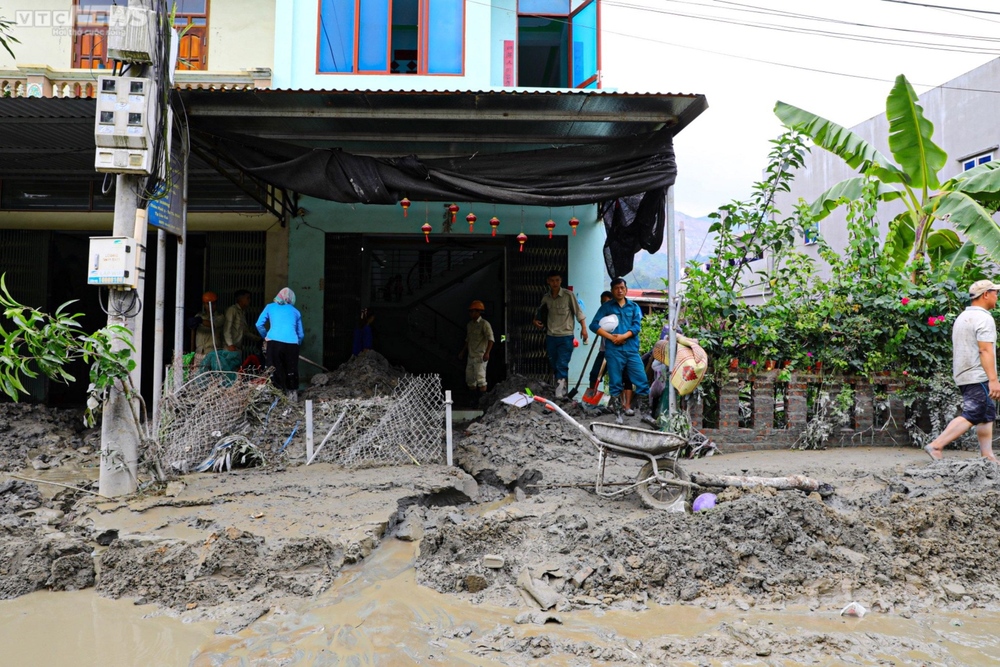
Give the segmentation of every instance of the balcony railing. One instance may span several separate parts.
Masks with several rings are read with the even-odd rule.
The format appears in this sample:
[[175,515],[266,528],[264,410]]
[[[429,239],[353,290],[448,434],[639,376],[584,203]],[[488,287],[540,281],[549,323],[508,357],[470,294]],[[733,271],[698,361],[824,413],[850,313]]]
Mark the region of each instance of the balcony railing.
[[[0,97],[91,98],[96,95],[98,76],[106,74],[107,70],[70,69],[64,70],[54,70],[46,66],[19,66],[14,69],[0,69]],[[182,89],[250,90],[271,88],[271,70],[266,67],[236,72],[180,71],[175,72],[175,88]]]

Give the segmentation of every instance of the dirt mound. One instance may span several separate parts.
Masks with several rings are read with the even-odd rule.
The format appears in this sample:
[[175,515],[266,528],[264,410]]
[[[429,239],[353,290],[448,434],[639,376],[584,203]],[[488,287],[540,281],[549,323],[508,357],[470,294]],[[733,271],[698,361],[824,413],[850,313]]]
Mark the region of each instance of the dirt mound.
[[111,598],[134,597],[178,610],[219,605],[264,602],[281,595],[312,596],[326,589],[336,577],[345,561],[344,548],[323,538],[290,539],[265,543],[264,538],[232,528],[214,534],[203,544],[148,539],[139,537],[115,540],[101,556],[101,576],[97,591]]
[[0,485],[0,599],[8,599],[43,589],[58,590],[75,590],[94,586],[95,570],[91,554],[92,548],[72,522],[73,517],[45,502],[36,485],[15,480],[10,480]]
[[379,395],[390,395],[400,379],[406,374],[404,369],[392,366],[385,357],[373,350],[368,350],[360,355],[352,358],[330,373],[324,373],[312,377],[313,386],[300,394],[300,400],[310,399],[316,401],[322,401],[352,398],[368,398]]
[[[519,578],[525,570],[558,593],[562,610],[599,605],[638,610],[649,598],[665,604],[688,600],[702,604],[771,605],[859,598],[867,607],[906,614],[942,605],[960,609],[991,604],[1000,596],[1000,563],[995,562],[995,527],[1000,519],[1000,469],[986,461],[956,460],[906,470],[902,476],[885,481],[886,488],[849,504],[797,491],[731,489],[719,494],[721,502],[712,512],[677,514],[641,509],[633,494],[607,501],[567,483],[594,459],[572,453],[581,445],[544,414],[495,409],[463,441],[459,462],[480,478],[489,470],[513,487],[530,471],[546,469],[552,484],[537,483],[539,494],[479,515],[469,512],[459,521],[427,517],[434,528],[425,535],[418,564],[418,582],[441,591],[460,592],[474,599],[512,605],[523,604]],[[492,570],[483,562],[486,555],[501,555],[504,566]]]
[[75,449],[84,444],[84,439],[91,440],[93,431],[88,431],[83,423],[83,412],[79,410],[52,408],[41,405],[21,403],[0,403],[0,471],[15,472],[27,467],[33,457],[42,456],[43,460],[70,449]]

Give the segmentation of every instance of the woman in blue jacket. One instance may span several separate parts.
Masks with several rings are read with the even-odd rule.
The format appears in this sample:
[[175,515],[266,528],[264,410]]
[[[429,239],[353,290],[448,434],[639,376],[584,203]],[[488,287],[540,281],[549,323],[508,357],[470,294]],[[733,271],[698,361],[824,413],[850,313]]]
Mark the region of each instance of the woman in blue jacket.
[[[642,421],[652,425],[656,423],[651,414],[648,395],[649,389],[644,366],[639,353],[639,336],[642,314],[638,305],[627,299],[627,282],[622,278],[614,278],[610,284],[612,299],[602,304],[589,325],[590,330],[609,342],[605,346],[605,357],[609,379],[610,402],[609,407],[614,413],[618,424],[624,423],[622,400],[623,370],[634,385],[634,393],[638,400],[638,410]],[[617,319],[617,323],[609,332],[601,327],[601,319],[612,315]]]
[[291,289],[286,287],[281,290],[271,303],[267,305],[261,313],[255,325],[266,345],[266,364],[273,369],[272,382],[276,387],[285,391],[293,401],[297,401],[297,391],[299,383],[298,362],[300,346],[304,338],[304,332],[300,312],[294,307],[295,295]]

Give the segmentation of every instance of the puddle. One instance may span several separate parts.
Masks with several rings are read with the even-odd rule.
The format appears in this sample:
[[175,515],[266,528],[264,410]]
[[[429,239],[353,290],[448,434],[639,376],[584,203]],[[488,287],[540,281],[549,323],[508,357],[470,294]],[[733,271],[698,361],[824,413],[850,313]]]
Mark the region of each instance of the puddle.
[[138,607],[126,600],[110,600],[100,597],[92,590],[67,593],[38,592],[12,600],[0,601],[0,644],[3,648],[2,664],[23,666],[128,667],[139,665],[187,665],[201,646],[213,636],[214,623],[186,623],[178,619],[162,616],[145,618],[156,609],[150,606]]

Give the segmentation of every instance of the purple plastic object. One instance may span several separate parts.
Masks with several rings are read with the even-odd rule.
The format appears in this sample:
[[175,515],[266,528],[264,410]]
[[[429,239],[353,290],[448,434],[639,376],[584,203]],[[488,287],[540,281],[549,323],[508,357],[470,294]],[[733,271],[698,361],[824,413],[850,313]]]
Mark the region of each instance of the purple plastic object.
[[695,512],[702,511],[714,508],[716,504],[717,496],[712,493],[703,493],[696,497],[692,505],[692,510]]

